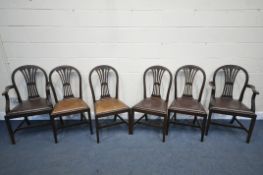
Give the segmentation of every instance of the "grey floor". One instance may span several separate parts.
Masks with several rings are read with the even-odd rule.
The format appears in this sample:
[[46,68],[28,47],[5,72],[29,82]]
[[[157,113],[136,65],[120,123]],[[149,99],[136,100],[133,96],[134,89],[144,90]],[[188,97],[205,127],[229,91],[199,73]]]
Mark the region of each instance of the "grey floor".
[[128,135],[126,126],[120,126],[113,128],[104,129],[101,133],[101,143],[96,145],[95,134],[90,135],[89,128],[83,126],[75,128],[69,128],[64,130],[59,133],[59,144],[54,144],[52,133],[49,127],[21,131],[16,134],[17,145],[11,145],[4,123],[0,121],[0,175],[40,175],[44,174],[53,175],[67,174],[86,175],[154,175],[200,175],[263,175],[263,121],[257,121],[251,143],[246,145],[245,140],[246,136],[245,131],[212,126],[209,135],[202,144],[199,140],[201,132],[197,129],[179,126],[171,127],[166,143],[161,143],[161,131],[158,129],[139,126],[135,128],[134,135]]

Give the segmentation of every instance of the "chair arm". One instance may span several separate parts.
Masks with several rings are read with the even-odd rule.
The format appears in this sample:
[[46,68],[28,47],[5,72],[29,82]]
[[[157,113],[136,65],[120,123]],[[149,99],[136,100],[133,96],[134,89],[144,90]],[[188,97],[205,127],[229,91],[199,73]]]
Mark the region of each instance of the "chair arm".
[[14,88],[14,86],[12,85],[10,85],[6,87],[4,93],[3,91],[2,96],[5,96],[6,102],[6,113],[10,111],[10,99],[8,94],[9,90]]
[[256,95],[259,95],[259,92],[256,90],[254,85],[249,84],[245,87],[248,88],[250,88],[251,89],[253,93],[251,99],[251,109],[254,113],[255,111],[255,101]]

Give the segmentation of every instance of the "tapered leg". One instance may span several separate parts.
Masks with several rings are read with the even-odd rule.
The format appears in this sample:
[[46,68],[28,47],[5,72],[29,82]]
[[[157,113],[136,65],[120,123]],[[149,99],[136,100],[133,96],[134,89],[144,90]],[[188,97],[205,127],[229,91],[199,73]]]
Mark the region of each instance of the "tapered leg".
[[168,111],[167,121],[166,130],[166,135],[168,135],[170,122],[170,113],[172,112]]
[[212,112],[209,112],[208,118],[208,122],[207,123],[205,135],[207,136],[208,135],[208,131],[210,126],[211,120]]
[[165,142],[166,131],[167,129],[166,130],[167,126],[167,117],[168,119],[167,115],[164,116],[163,127],[163,142]]
[[145,120],[148,121],[148,116],[149,115],[145,114]]
[[90,133],[93,134],[92,122],[91,117],[90,110],[88,110],[88,117],[89,121]]
[[64,122],[62,116],[59,117],[61,125],[64,126]]
[[28,121],[28,117],[24,117],[25,121],[27,124],[28,125],[30,125],[31,124],[29,120]]
[[196,114],[194,117],[193,124],[195,124],[197,119],[197,118]]
[[134,111],[131,109],[128,114],[129,116],[128,115],[129,123],[129,134],[132,135],[133,134],[133,130],[134,118]]
[[96,132],[97,143],[101,142],[99,140],[99,122],[97,116],[95,116]]
[[53,135],[54,137],[55,143],[58,143],[57,134],[56,124],[55,121],[54,117],[50,116],[50,119],[53,131]]
[[[177,117],[176,114],[177,113],[174,113],[173,118],[174,122],[176,122]],[[173,124],[175,125],[175,123]]]
[[252,133],[255,125],[256,120],[256,116],[255,118],[252,118],[251,120],[249,129],[246,142],[249,143],[251,138]]
[[232,124],[233,124],[236,118],[236,116],[233,116],[230,122]]
[[112,121],[116,121],[117,119],[117,115],[114,115],[114,120]]
[[205,131],[206,127],[207,116],[206,115],[203,119],[201,133],[201,142],[203,142],[204,138]]
[[5,118],[5,120],[9,134],[12,144],[16,144],[13,129],[12,131],[12,127],[9,119]]

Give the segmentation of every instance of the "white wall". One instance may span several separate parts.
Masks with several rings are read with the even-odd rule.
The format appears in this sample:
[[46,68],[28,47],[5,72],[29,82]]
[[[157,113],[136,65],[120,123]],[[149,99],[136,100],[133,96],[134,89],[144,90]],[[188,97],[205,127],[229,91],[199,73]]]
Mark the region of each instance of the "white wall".
[[[168,67],[174,73],[178,67],[187,64],[195,64],[200,66],[206,71],[207,79],[211,80],[212,73],[219,66],[225,64],[237,64],[248,70],[250,75],[250,83],[255,84],[258,90],[263,93],[262,72],[263,62],[263,0],[258,0],[0,0],[0,33],[10,70],[25,64],[35,64],[41,66],[48,72],[57,65],[66,64],[73,65],[81,71],[84,81],[84,97],[91,105],[91,95],[88,82],[88,73],[94,66],[102,64],[110,64],[118,70],[120,75],[120,98],[128,104],[133,105],[142,98],[142,72],[151,65],[160,64]],[[261,94],[257,99],[257,111],[263,111],[263,98]],[[207,105],[210,89],[206,85],[204,101]],[[1,90],[3,90],[2,78],[10,75],[1,73]],[[1,110],[3,111],[3,101],[1,97]]]

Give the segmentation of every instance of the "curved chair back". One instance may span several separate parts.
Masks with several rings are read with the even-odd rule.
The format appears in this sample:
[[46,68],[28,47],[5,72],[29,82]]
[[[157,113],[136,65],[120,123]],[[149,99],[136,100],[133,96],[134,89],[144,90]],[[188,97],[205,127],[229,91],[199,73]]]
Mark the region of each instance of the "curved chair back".
[[93,74],[96,72],[100,83],[100,90],[101,88],[100,94],[100,98],[111,97],[110,93],[109,84],[109,74],[114,73],[112,74],[116,77],[115,90],[115,98],[118,99],[118,98],[119,78],[118,73],[116,69],[108,65],[101,65],[94,68],[90,71],[89,77],[89,81],[92,94],[93,100],[94,103],[96,100],[94,88],[94,83],[92,79]]
[[19,72],[22,74],[25,80],[28,94],[28,99],[30,99],[40,97],[38,90],[36,81],[37,79],[37,74],[40,73],[44,75],[45,83],[45,88],[46,88],[48,81],[47,75],[45,71],[41,67],[34,65],[23,65],[25,66],[21,66],[15,69],[12,74],[12,84],[14,85],[18,98],[18,100],[21,104],[22,100],[21,95],[18,89],[18,83],[16,82],[16,78],[15,78]]
[[176,71],[175,76],[174,82],[175,84],[175,98],[177,98],[178,92],[178,84],[177,82],[179,73],[182,72],[184,72],[183,73],[185,80],[184,88],[183,92],[183,96],[193,97],[193,83],[197,73],[200,72],[201,72],[203,80],[202,78],[202,80],[201,87],[199,91],[197,97],[198,95],[198,100],[200,103],[202,95],[206,79],[206,75],[203,69],[197,66],[193,65],[186,65],[181,67]]
[[243,72],[245,76],[245,79],[244,84],[241,88],[240,97],[239,95],[239,100],[242,101],[246,86],[248,84],[249,76],[246,70],[243,68],[239,66],[235,65],[224,65],[215,70],[213,77],[213,82],[215,85],[216,81],[216,77],[217,77],[219,72],[223,72],[224,74],[224,78],[225,78],[223,86],[223,91],[221,95],[223,97],[229,97],[233,98],[233,90],[234,84],[236,80],[236,78],[239,72]]
[[168,73],[169,78],[168,87],[166,91],[166,97],[164,98],[167,103],[169,99],[170,90],[172,81],[172,75],[170,71],[170,70],[165,67],[157,65],[156,66],[152,66],[146,69],[143,76],[144,94],[144,98],[148,97],[147,96],[146,88],[147,76],[149,74],[152,76],[153,80],[153,87],[151,95],[153,97],[160,97],[161,99],[161,91],[160,93],[162,82],[163,84],[163,75],[166,73]]
[[75,71],[77,75],[79,80],[79,98],[82,98],[82,88],[81,90],[82,84],[82,80],[80,72],[75,67],[66,65],[62,65],[64,66],[59,66],[55,68],[51,71],[49,75],[49,79],[54,96],[56,102],[58,102],[58,97],[55,90],[54,83],[52,80],[52,78],[56,72],[58,74],[62,83],[63,93],[63,98],[69,98],[74,97],[74,95],[72,89],[71,81],[72,75]]

